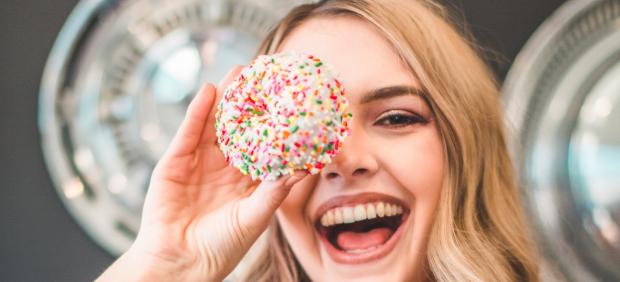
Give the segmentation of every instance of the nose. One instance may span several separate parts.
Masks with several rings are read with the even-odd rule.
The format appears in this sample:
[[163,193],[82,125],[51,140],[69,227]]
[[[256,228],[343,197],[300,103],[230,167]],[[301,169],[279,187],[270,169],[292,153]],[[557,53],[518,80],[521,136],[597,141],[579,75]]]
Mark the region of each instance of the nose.
[[354,126],[351,131],[351,135],[346,138],[340,151],[335,157],[330,164],[326,165],[320,175],[327,180],[335,180],[339,179],[345,181],[366,178],[376,173],[378,169],[378,164],[377,160],[374,156],[375,151],[381,148],[371,148],[370,141],[368,137],[362,129]]

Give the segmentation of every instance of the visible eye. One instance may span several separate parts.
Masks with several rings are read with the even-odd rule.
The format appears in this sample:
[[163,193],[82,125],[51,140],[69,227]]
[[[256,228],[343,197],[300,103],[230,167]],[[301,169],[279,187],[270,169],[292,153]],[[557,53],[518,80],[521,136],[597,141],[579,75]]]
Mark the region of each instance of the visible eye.
[[415,114],[408,113],[400,111],[394,111],[394,113],[384,115],[374,124],[396,128],[403,127],[413,125],[419,123],[426,123],[427,121]]

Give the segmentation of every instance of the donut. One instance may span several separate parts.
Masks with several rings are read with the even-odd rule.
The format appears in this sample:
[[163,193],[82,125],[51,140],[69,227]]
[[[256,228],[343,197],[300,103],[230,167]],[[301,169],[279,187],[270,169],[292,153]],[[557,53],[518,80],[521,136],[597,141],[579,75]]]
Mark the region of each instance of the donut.
[[345,90],[332,67],[313,55],[293,52],[287,52],[269,55],[260,55],[236,77],[226,89],[217,107],[215,126],[218,145],[229,164],[239,169],[243,174],[248,175],[254,180],[274,180],[283,175],[292,174],[297,170],[304,170],[311,174],[317,174],[328,164],[341,148],[345,138],[350,134],[349,122],[353,115],[348,111],[349,104],[345,96]]

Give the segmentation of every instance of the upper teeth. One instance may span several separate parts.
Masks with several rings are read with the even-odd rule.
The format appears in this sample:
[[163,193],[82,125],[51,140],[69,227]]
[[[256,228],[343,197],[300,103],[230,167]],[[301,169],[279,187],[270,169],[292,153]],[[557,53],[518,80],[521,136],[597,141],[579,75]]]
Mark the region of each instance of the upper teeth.
[[403,213],[403,206],[381,202],[374,202],[376,203],[357,204],[359,205],[344,207],[339,207],[328,210],[321,218],[321,225],[325,227],[333,225],[345,223],[346,224],[378,217],[387,217],[397,215]]

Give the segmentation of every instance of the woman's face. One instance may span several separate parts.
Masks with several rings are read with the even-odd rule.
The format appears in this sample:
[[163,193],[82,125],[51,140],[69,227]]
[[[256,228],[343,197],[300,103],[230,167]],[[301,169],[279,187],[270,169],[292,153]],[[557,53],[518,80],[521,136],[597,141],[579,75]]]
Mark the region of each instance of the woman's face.
[[351,135],[345,140],[342,150],[320,174],[308,177],[296,185],[277,213],[277,219],[296,257],[310,277],[316,281],[348,281],[354,279],[372,281],[390,281],[421,280],[425,264],[425,249],[440,194],[444,164],[442,144],[431,110],[422,97],[416,95],[415,89],[420,89],[420,83],[401,61],[393,48],[371,25],[358,19],[347,17],[313,18],[295,29],[285,40],[278,51],[297,51],[315,55],[335,67],[345,88],[353,117],[351,124]]

